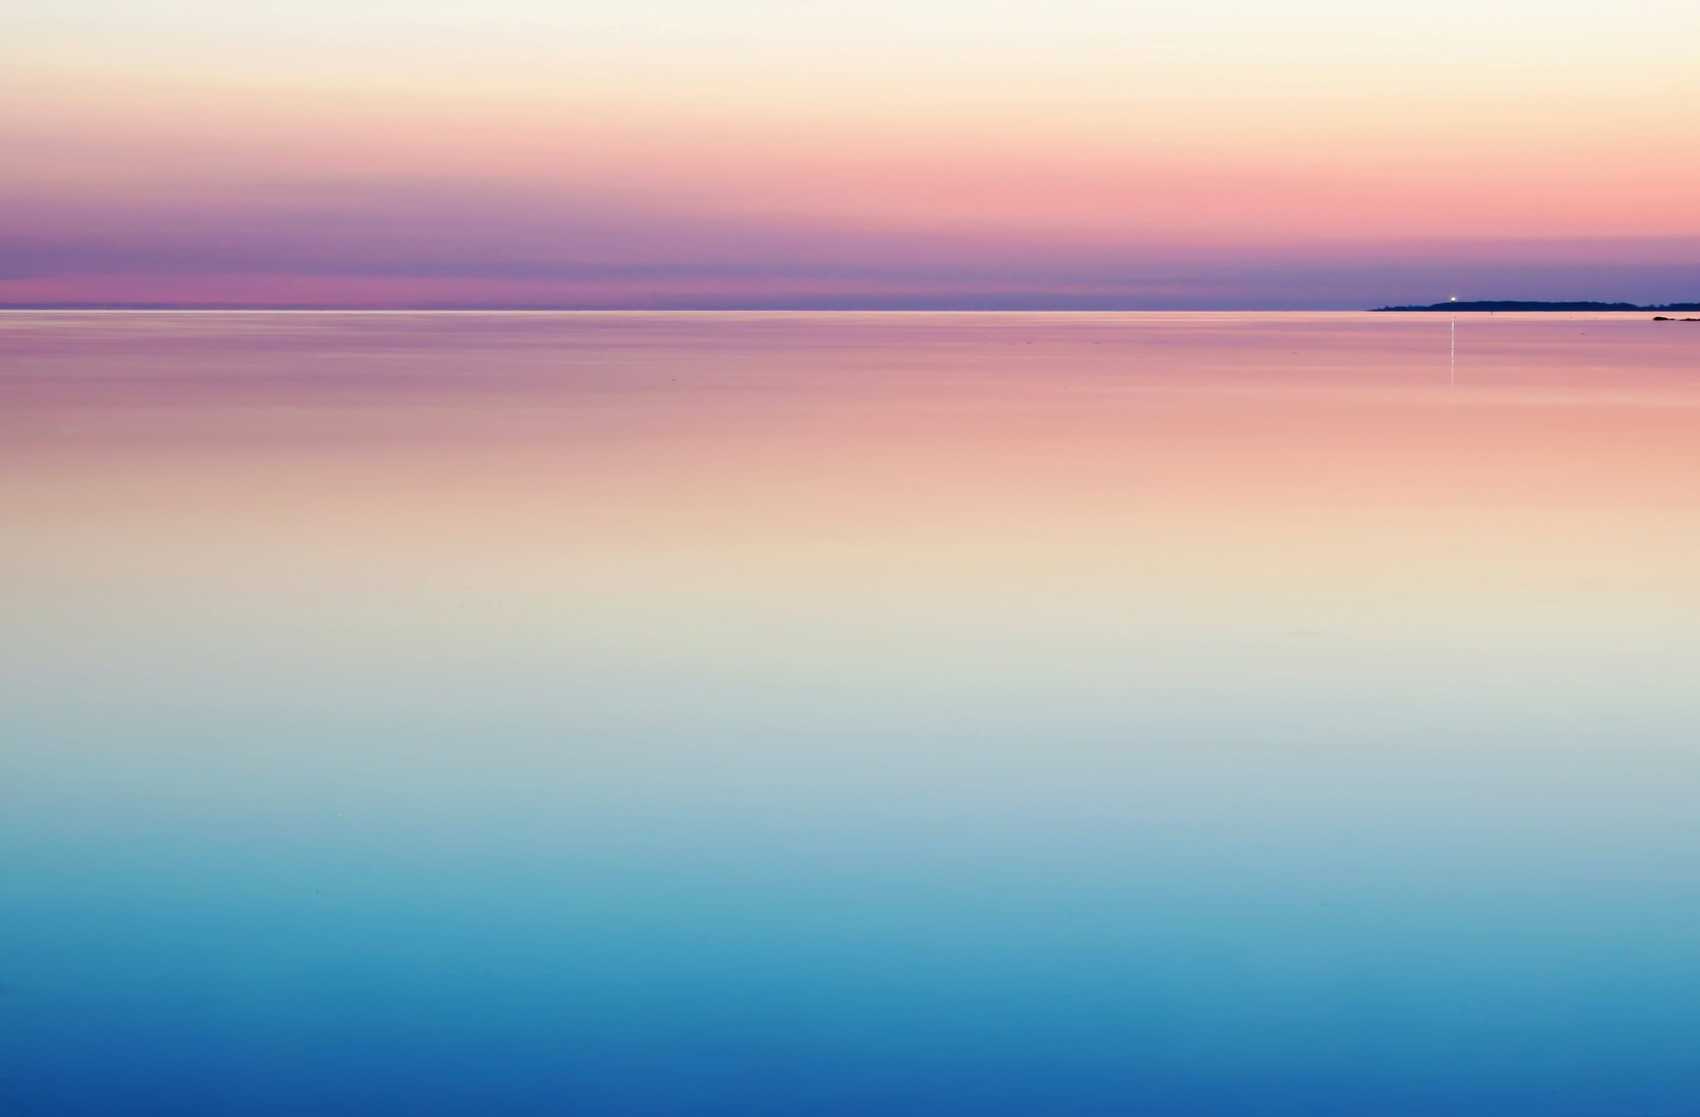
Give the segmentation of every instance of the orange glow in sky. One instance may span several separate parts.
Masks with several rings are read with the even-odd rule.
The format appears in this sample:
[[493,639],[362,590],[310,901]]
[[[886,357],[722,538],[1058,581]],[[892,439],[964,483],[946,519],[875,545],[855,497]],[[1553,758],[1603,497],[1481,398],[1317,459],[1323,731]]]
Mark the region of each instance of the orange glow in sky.
[[82,0],[29,14],[0,50],[8,173],[0,183],[0,301],[625,306],[1355,306],[1443,297],[1694,299],[1700,222],[1688,200],[1700,158],[1676,109],[1696,94],[1700,13],[1684,3],[1373,6],[1318,0],[1281,5],[970,4],[956,0],[838,6],[674,0],[614,7],[503,0],[478,7],[370,0],[253,10],[196,0],[164,8]]

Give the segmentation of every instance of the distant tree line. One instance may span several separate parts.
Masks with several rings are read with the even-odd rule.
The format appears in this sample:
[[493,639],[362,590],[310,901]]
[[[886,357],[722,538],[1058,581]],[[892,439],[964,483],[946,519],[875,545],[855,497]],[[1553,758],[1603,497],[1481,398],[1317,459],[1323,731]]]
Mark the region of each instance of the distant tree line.
[[1446,311],[1483,312],[1504,311],[1508,312],[1525,311],[1700,311],[1700,303],[1693,302],[1656,305],[1642,305],[1624,302],[1574,301],[1555,302],[1539,301],[1513,301],[1509,300],[1479,301],[1450,301],[1426,305],[1384,306],[1373,308],[1377,311],[1416,312]]

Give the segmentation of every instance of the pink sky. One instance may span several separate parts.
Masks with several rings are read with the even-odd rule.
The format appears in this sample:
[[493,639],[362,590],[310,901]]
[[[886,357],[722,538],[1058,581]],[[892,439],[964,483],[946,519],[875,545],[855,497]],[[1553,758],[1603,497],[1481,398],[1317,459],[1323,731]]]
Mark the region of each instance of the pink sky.
[[1700,13],[1664,0],[1605,11],[1579,3],[1430,4],[1412,12],[1326,0],[1196,6],[1063,0],[1049,5],[879,0],[858,6],[672,1],[594,8],[503,0],[472,9],[395,0],[311,1],[259,12],[191,0],[158,11],[108,0],[78,0],[30,15],[4,47],[0,131],[10,166],[0,185],[0,302],[138,302],[344,305],[1326,307],[1464,297],[1700,299],[1700,214],[1689,201],[1700,155],[1680,108],[1700,92],[1691,44],[1700,39]]

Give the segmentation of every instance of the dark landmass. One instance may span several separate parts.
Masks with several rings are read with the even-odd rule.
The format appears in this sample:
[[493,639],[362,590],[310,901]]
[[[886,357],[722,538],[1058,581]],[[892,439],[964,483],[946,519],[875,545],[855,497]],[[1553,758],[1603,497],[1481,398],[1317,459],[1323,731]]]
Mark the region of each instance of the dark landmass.
[[1644,312],[1655,311],[1700,311],[1700,303],[1679,303],[1644,305],[1622,302],[1574,301],[1562,302],[1532,301],[1502,301],[1451,301],[1425,305],[1385,306],[1374,308],[1379,312],[1516,312],[1543,311]]

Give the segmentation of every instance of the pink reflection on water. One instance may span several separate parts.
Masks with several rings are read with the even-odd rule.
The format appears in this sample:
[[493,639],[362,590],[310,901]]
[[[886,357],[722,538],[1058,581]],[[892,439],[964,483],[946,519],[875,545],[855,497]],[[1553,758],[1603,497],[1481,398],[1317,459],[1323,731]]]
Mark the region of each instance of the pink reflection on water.
[[[231,314],[0,315],[1,498],[23,547],[6,561],[14,584],[51,584],[71,613],[96,597],[118,616],[220,601],[276,640],[351,646],[377,665],[420,638],[481,648],[485,663],[636,662],[665,676],[749,665],[721,688],[757,705],[778,678],[794,693],[856,693],[875,704],[923,679],[939,708],[998,696],[1057,717],[1087,701],[1115,708],[1118,680],[1142,674],[1205,693],[1316,693],[1356,688],[1410,700],[1410,673],[1460,656],[1523,702],[1546,686],[1586,685],[1672,707],[1671,688],[1646,674],[1651,663],[1693,662],[1700,535],[1690,511],[1699,449],[1692,336],[1636,316],[1497,316],[1460,322],[1458,385],[1449,385],[1447,320],[1439,316],[1306,314]],[[1533,669],[1565,648],[1563,668]]]

